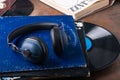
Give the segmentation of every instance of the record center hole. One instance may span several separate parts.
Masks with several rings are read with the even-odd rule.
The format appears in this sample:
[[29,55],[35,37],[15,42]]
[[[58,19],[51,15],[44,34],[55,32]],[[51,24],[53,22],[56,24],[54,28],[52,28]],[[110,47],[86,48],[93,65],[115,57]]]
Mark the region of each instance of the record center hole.
[[89,51],[92,47],[93,45],[91,39],[89,37],[85,37],[86,47],[87,51]]

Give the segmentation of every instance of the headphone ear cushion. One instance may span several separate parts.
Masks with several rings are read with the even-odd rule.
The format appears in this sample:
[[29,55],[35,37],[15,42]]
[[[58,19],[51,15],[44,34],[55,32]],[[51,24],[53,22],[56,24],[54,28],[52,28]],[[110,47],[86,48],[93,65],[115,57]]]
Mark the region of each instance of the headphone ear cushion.
[[[25,58],[28,60],[34,63],[40,63],[44,62],[45,58],[46,59],[48,52],[47,46],[46,45],[42,40],[37,37],[28,37],[30,38],[26,38],[23,42],[21,46],[21,48],[23,51],[23,56],[27,57]],[[25,56],[25,55],[26,53],[24,52],[29,52],[30,53],[29,56]]]
[[60,32],[62,41],[63,47],[62,45],[64,51],[65,47],[66,48],[69,43],[69,39],[66,33],[66,32],[61,30]]
[[64,50],[66,45],[67,45],[68,42],[68,38],[65,32],[64,31],[60,31],[58,27],[57,29],[56,27],[52,29],[51,30],[51,36],[53,45],[54,51],[58,56],[61,56],[63,51]]

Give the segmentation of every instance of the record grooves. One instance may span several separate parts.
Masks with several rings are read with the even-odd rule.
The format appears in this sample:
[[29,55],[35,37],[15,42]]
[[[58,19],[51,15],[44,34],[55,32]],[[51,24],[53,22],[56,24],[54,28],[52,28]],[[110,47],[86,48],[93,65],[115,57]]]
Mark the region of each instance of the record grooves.
[[85,39],[87,52],[88,58],[90,62],[90,67],[91,71],[96,71],[101,70],[109,66],[118,56],[120,52],[120,45],[118,41],[114,35],[109,31],[105,29],[100,26],[93,24],[85,22],[83,22],[84,27],[85,31],[86,38]]
[[27,16],[28,15],[33,11],[34,7],[32,3],[31,4],[30,0],[16,0],[15,4],[2,16]]

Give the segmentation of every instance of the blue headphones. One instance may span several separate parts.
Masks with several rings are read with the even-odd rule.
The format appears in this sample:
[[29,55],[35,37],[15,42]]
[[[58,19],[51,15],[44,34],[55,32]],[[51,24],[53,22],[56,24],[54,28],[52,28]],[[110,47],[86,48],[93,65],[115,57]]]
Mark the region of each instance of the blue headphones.
[[38,23],[34,24],[31,24],[25,25],[21,27],[16,29],[9,34],[7,40],[8,38],[7,42],[10,47],[15,51],[20,53],[23,54],[23,55],[25,58],[33,63],[40,63],[44,62],[47,57],[48,52],[48,48],[45,42],[43,41],[39,38],[34,36],[30,37],[28,37],[25,39],[24,40],[21,47],[18,47],[14,42],[13,44],[13,40],[20,36],[31,33],[32,32],[40,30],[50,30],[52,42],[53,43],[54,53],[55,51],[56,55],[61,56],[62,53],[67,45],[68,45],[69,41],[67,34],[66,35],[65,31],[59,29],[59,28],[58,24],[54,23]]

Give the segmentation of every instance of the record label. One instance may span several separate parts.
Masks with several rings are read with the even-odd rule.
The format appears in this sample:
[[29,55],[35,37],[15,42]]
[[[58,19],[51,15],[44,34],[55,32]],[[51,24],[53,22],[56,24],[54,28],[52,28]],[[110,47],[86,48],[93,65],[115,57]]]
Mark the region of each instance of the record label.
[[86,50],[89,51],[91,49],[93,45],[91,40],[89,39],[91,38],[85,37],[86,46]]

